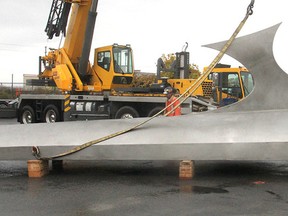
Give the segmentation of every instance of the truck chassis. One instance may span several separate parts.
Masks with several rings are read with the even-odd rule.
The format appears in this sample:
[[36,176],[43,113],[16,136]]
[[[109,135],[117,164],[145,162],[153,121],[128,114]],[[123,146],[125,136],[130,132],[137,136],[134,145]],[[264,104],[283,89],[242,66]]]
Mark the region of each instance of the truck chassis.
[[[35,123],[44,122],[49,123],[61,121],[82,120],[109,119],[113,119],[146,117],[150,117],[162,110],[165,106],[166,97],[160,96],[135,96],[101,95],[71,95],[67,94],[59,95],[35,94],[22,94],[19,99],[17,119],[21,123]],[[188,98],[181,106],[183,115],[192,112],[192,99]]]

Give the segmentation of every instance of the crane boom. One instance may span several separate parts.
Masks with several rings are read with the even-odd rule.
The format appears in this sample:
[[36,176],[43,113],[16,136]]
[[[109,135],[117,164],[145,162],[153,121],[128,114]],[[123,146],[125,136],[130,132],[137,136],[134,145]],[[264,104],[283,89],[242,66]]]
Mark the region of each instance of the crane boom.
[[82,55],[79,61],[79,67],[78,74],[83,77],[86,73],[88,65],[92,42],[94,30],[97,14],[97,12],[98,0],[93,0],[91,5],[90,10],[88,14],[88,18],[86,26],[86,28],[83,45],[82,50]]
[[[45,31],[49,39],[52,39],[54,35],[57,37],[62,33],[66,36],[65,41],[63,47],[72,63],[73,64],[79,64],[80,70],[80,74],[84,75],[87,69],[88,60],[90,53],[91,46],[96,19],[98,0],[53,0],[52,3]],[[73,5],[68,28],[66,34],[66,28],[71,7],[72,3]],[[78,68],[75,69],[78,71]]]

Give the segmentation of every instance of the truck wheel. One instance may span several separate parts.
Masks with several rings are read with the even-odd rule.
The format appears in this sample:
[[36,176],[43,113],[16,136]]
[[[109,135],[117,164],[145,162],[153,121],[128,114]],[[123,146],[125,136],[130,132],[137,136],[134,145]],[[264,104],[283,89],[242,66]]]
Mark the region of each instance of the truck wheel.
[[[163,107],[156,107],[154,108],[149,112],[148,117],[152,117],[153,116],[157,113],[161,111],[161,110],[165,108]],[[162,115],[163,115],[163,113],[159,114]]]
[[130,119],[139,117],[139,113],[132,107],[128,106],[123,106],[125,107],[122,107],[116,112],[115,119]]
[[27,105],[23,107],[21,112],[20,121],[21,124],[26,124],[35,123],[35,113],[32,107],[28,105]]
[[58,110],[56,106],[54,105],[48,105],[44,110],[44,122],[49,123],[54,123],[59,121],[60,119],[59,111]]
[[8,107],[8,103],[4,101],[1,101],[0,104],[0,108],[7,108]]

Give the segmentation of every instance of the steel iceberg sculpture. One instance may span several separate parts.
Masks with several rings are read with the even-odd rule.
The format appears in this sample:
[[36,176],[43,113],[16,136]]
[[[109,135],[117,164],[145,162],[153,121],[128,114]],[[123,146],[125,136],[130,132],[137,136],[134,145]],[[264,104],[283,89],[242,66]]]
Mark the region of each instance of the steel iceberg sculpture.
[[[280,24],[247,36],[237,38],[226,53],[238,60],[252,72],[255,83],[255,87],[252,93],[244,100],[224,108],[209,112],[197,113],[176,117],[162,117],[156,118],[139,128],[123,135],[108,140],[60,159],[79,160],[203,160],[284,160],[288,159],[288,125],[288,111],[286,107],[288,99],[287,91],[288,79],[286,73],[282,71],[275,61],[272,50],[274,37]],[[61,153],[88,141],[96,139],[132,126],[144,120],[139,118],[130,120],[104,120],[81,122],[67,122],[52,124],[14,125],[0,126],[0,160],[25,160],[34,159],[31,150],[32,146],[39,146],[42,157],[47,157]],[[225,42],[207,45],[207,47],[220,50]]]

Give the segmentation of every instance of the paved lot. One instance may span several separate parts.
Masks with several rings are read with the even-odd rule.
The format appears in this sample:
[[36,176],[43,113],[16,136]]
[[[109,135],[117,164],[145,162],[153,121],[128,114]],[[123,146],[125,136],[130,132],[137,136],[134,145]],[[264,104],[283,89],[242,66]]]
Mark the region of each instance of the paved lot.
[[[257,162],[245,161],[196,161],[196,174],[193,180],[178,180],[178,161],[100,161],[78,162],[66,161],[62,172],[51,171],[48,176],[38,179],[32,179],[27,177],[26,161],[0,161],[0,203],[1,215],[7,216],[56,215],[78,216],[95,215],[100,216],[127,215],[131,216],[162,215],[175,215],[179,216],[184,215],[270,215],[287,215],[288,209],[288,162],[284,161]],[[14,123],[9,121],[6,123]]]
[[0,118],[0,125],[7,125],[16,124],[20,124],[18,123],[16,118]]
[[103,162],[92,161],[88,162],[65,162],[64,172],[52,172],[46,177],[39,179],[28,179],[26,171],[26,162],[11,162],[1,161],[0,166],[0,202],[1,215],[24,215],[70,215],[80,216],[93,215],[144,215],[223,215],[287,215],[288,207],[288,162],[267,163],[261,162],[196,162],[197,171],[194,180],[178,180],[178,161],[157,161]]

